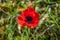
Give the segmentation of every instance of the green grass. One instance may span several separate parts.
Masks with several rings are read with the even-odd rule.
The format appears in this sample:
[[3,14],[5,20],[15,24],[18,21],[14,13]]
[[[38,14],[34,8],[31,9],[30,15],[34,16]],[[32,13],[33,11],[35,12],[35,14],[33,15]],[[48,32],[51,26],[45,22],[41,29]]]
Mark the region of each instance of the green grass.
[[[2,3],[1,1],[0,4],[0,40],[59,40],[60,38],[59,34],[60,36],[60,1],[58,0],[42,0],[44,1],[40,0],[31,0],[33,1],[25,0],[27,1],[21,0],[11,0],[13,1],[9,0],[5,0],[7,1]],[[17,20],[16,20],[18,16],[22,11],[22,10],[27,8],[28,6],[32,6],[40,15],[40,21],[37,27],[35,28],[26,28],[28,27],[21,28],[20,25],[17,24]],[[17,7],[20,6],[20,9]]]

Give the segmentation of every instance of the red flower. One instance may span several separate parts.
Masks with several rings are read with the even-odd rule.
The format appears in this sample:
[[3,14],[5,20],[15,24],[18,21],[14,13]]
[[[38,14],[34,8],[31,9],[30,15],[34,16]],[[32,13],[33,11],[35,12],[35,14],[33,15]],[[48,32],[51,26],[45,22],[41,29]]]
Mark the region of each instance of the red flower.
[[19,16],[18,16],[17,20],[18,24],[20,24],[23,28],[23,26],[27,26],[29,28],[34,28],[38,25],[39,19],[39,14],[36,12],[35,11],[33,8],[29,7],[29,8],[21,12],[23,13]]

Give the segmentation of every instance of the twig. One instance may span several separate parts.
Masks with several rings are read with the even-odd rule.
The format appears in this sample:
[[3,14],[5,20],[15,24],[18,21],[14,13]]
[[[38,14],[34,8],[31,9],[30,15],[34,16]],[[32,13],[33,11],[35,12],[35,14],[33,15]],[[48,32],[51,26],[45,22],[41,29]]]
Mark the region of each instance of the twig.
[[44,14],[46,15],[40,20],[40,24],[44,22],[44,21],[48,16],[48,14]]
[[55,25],[53,24],[50,26],[41,33],[42,36],[47,30],[48,30]]
[[48,16],[49,11],[50,13],[51,8],[49,8],[49,5],[46,10],[47,12],[39,22],[39,27],[41,25]]

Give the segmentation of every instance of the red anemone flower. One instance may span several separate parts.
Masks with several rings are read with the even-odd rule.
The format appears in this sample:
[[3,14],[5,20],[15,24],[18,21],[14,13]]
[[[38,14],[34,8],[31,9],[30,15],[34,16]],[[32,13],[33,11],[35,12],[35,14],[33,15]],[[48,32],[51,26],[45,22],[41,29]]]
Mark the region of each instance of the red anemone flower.
[[20,24],[23,28],[23,26],[27,26],[29,28],[34,28],[38,25],[39,19],[39,14],[36,12],[35,11],[32,7],[29,7],[29,8],[21,12],[23,13],[19,16],[18,16],[17,20],[18,24]]

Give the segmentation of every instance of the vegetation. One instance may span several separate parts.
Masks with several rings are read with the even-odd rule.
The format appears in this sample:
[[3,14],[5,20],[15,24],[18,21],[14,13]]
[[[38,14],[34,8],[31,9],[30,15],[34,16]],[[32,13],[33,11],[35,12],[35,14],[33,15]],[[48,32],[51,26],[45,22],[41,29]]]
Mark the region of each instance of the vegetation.
[[[60,40],[60,0],[0,0],[0,40]],[[16,18],[17,20],[18,15],[22,12],[22,10],[26,9],[30,6],[33,7],[40,15],[40,21],[37,27],[35,28],[26,28],[28,27],[21,28],[19,24],[18,25]]]

